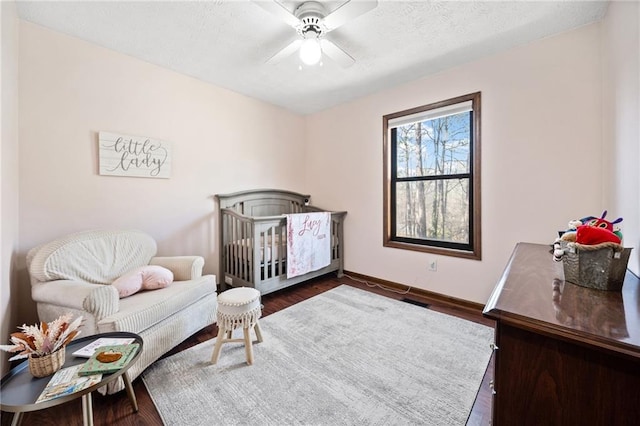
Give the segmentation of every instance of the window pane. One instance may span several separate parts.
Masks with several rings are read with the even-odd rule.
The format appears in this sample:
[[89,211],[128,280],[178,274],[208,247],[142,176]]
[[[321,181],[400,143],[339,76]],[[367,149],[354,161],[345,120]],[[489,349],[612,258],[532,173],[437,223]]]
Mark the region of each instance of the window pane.
[[395,187],[396,201],[396,237],[447,241],[455,243],[469,244],[469,179],[439,179],[437,180],[410,182],[397,182]]
[[398,178],[469,173],[471,132],[470,125],[471,111],[397,127],[396,142],[396,169]]

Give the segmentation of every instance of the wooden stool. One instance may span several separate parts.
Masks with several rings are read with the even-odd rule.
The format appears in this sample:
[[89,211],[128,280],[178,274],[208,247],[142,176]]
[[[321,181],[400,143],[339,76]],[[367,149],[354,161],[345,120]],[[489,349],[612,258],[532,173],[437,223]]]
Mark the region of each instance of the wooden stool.
[[[256,331],[257,342],[263,342],[261,330],[258,321],[261,315],[260,292],[254,288],[244,287],[238,287],[223,292],[218,297],[217,323],[219,330],[211,360],[211,364],[216,364],[219,358],[221,347],[223,343],[235,342],[245,342],[246,361],[250,366],[253,362],[253,352],[250,332],[252,328]],[[244,335],[243,339],[238,338],[232,339],[232,331],[241,327],[243,328]]]

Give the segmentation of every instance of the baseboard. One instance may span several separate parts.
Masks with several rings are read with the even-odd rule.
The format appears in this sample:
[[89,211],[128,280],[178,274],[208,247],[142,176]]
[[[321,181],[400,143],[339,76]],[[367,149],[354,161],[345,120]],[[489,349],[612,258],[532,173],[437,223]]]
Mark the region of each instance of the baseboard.
[[421,302],[436,305],[440,305],[466,312],[482,316],[482,312],[484,309],[484,305],[478,303],[465,300],[422,289],[417,288],[378,278],[350,271],[345,270],[344,274],[355,278],[361,280],[391,288],[400,291],[405,291],[409,290],[407,294],[416,298]]

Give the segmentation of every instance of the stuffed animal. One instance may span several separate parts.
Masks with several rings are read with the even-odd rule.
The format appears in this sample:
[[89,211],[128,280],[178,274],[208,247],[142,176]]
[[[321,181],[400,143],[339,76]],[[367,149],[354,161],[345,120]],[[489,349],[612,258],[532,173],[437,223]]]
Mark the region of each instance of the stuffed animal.
[[[617,226],[614,229],[614,224],[620,223],[623,219],[619,218],[611,222],[605,220],[607,213],[606,209],[599,218],[592,216],[588,216],[578,220],[570,220],[566,231],[560,233],[560,240],[568,242],[577,242],[581,244],[586,244],[590,245],[597,244],[601,242],[615,242],[619,243],[622,239],[622,234]],[[577,229],[581,226],[589,226],[604,229],[615,234],[618,238],[617,240],[606,233],[602,233],[598,231],[586,231],[581,233],[582,237],[579,239],[577,235]]]
[[622,217],[610,222],[605,219],[607,212],[605,209],[600,218],[592,216],[588,216],[578,220],[573,220],[569,221],[567,231],[559,231],[560,237],[554,242],[553,249],[553,258],[557,261],[561,261],[565,253],[561,241],[575,243],[585,245],[595,245],[609,242],[618,244],[622,244],[622,234],[619,228],[613,226],[623,221]]
[[576,235],[576,243],[586,245],[594,245],[609,242],[620,244],[621,240],[615,233],[605,228],[588,225],[582,225],[577,228]]
[[622,235],[619,229],[614,229],[614,224],[620,223],[623,219],[621,217],[611,222],[606,220],[607,211],[605,209],[600,218],[593,217],[588,220],[581,226],[577,226],[576,238],[576,242],[580,244],[592,245],[609,242],[620,244],[622,240]]

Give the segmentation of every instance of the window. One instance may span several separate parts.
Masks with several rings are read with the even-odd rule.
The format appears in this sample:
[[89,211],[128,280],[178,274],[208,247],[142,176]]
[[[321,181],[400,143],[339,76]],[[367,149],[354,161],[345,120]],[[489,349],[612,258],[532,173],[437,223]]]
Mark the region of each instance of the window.
[[476,259],[481,259],[480,206],[480,92],[479,92],[383,116],[384,137],[384,246]]

